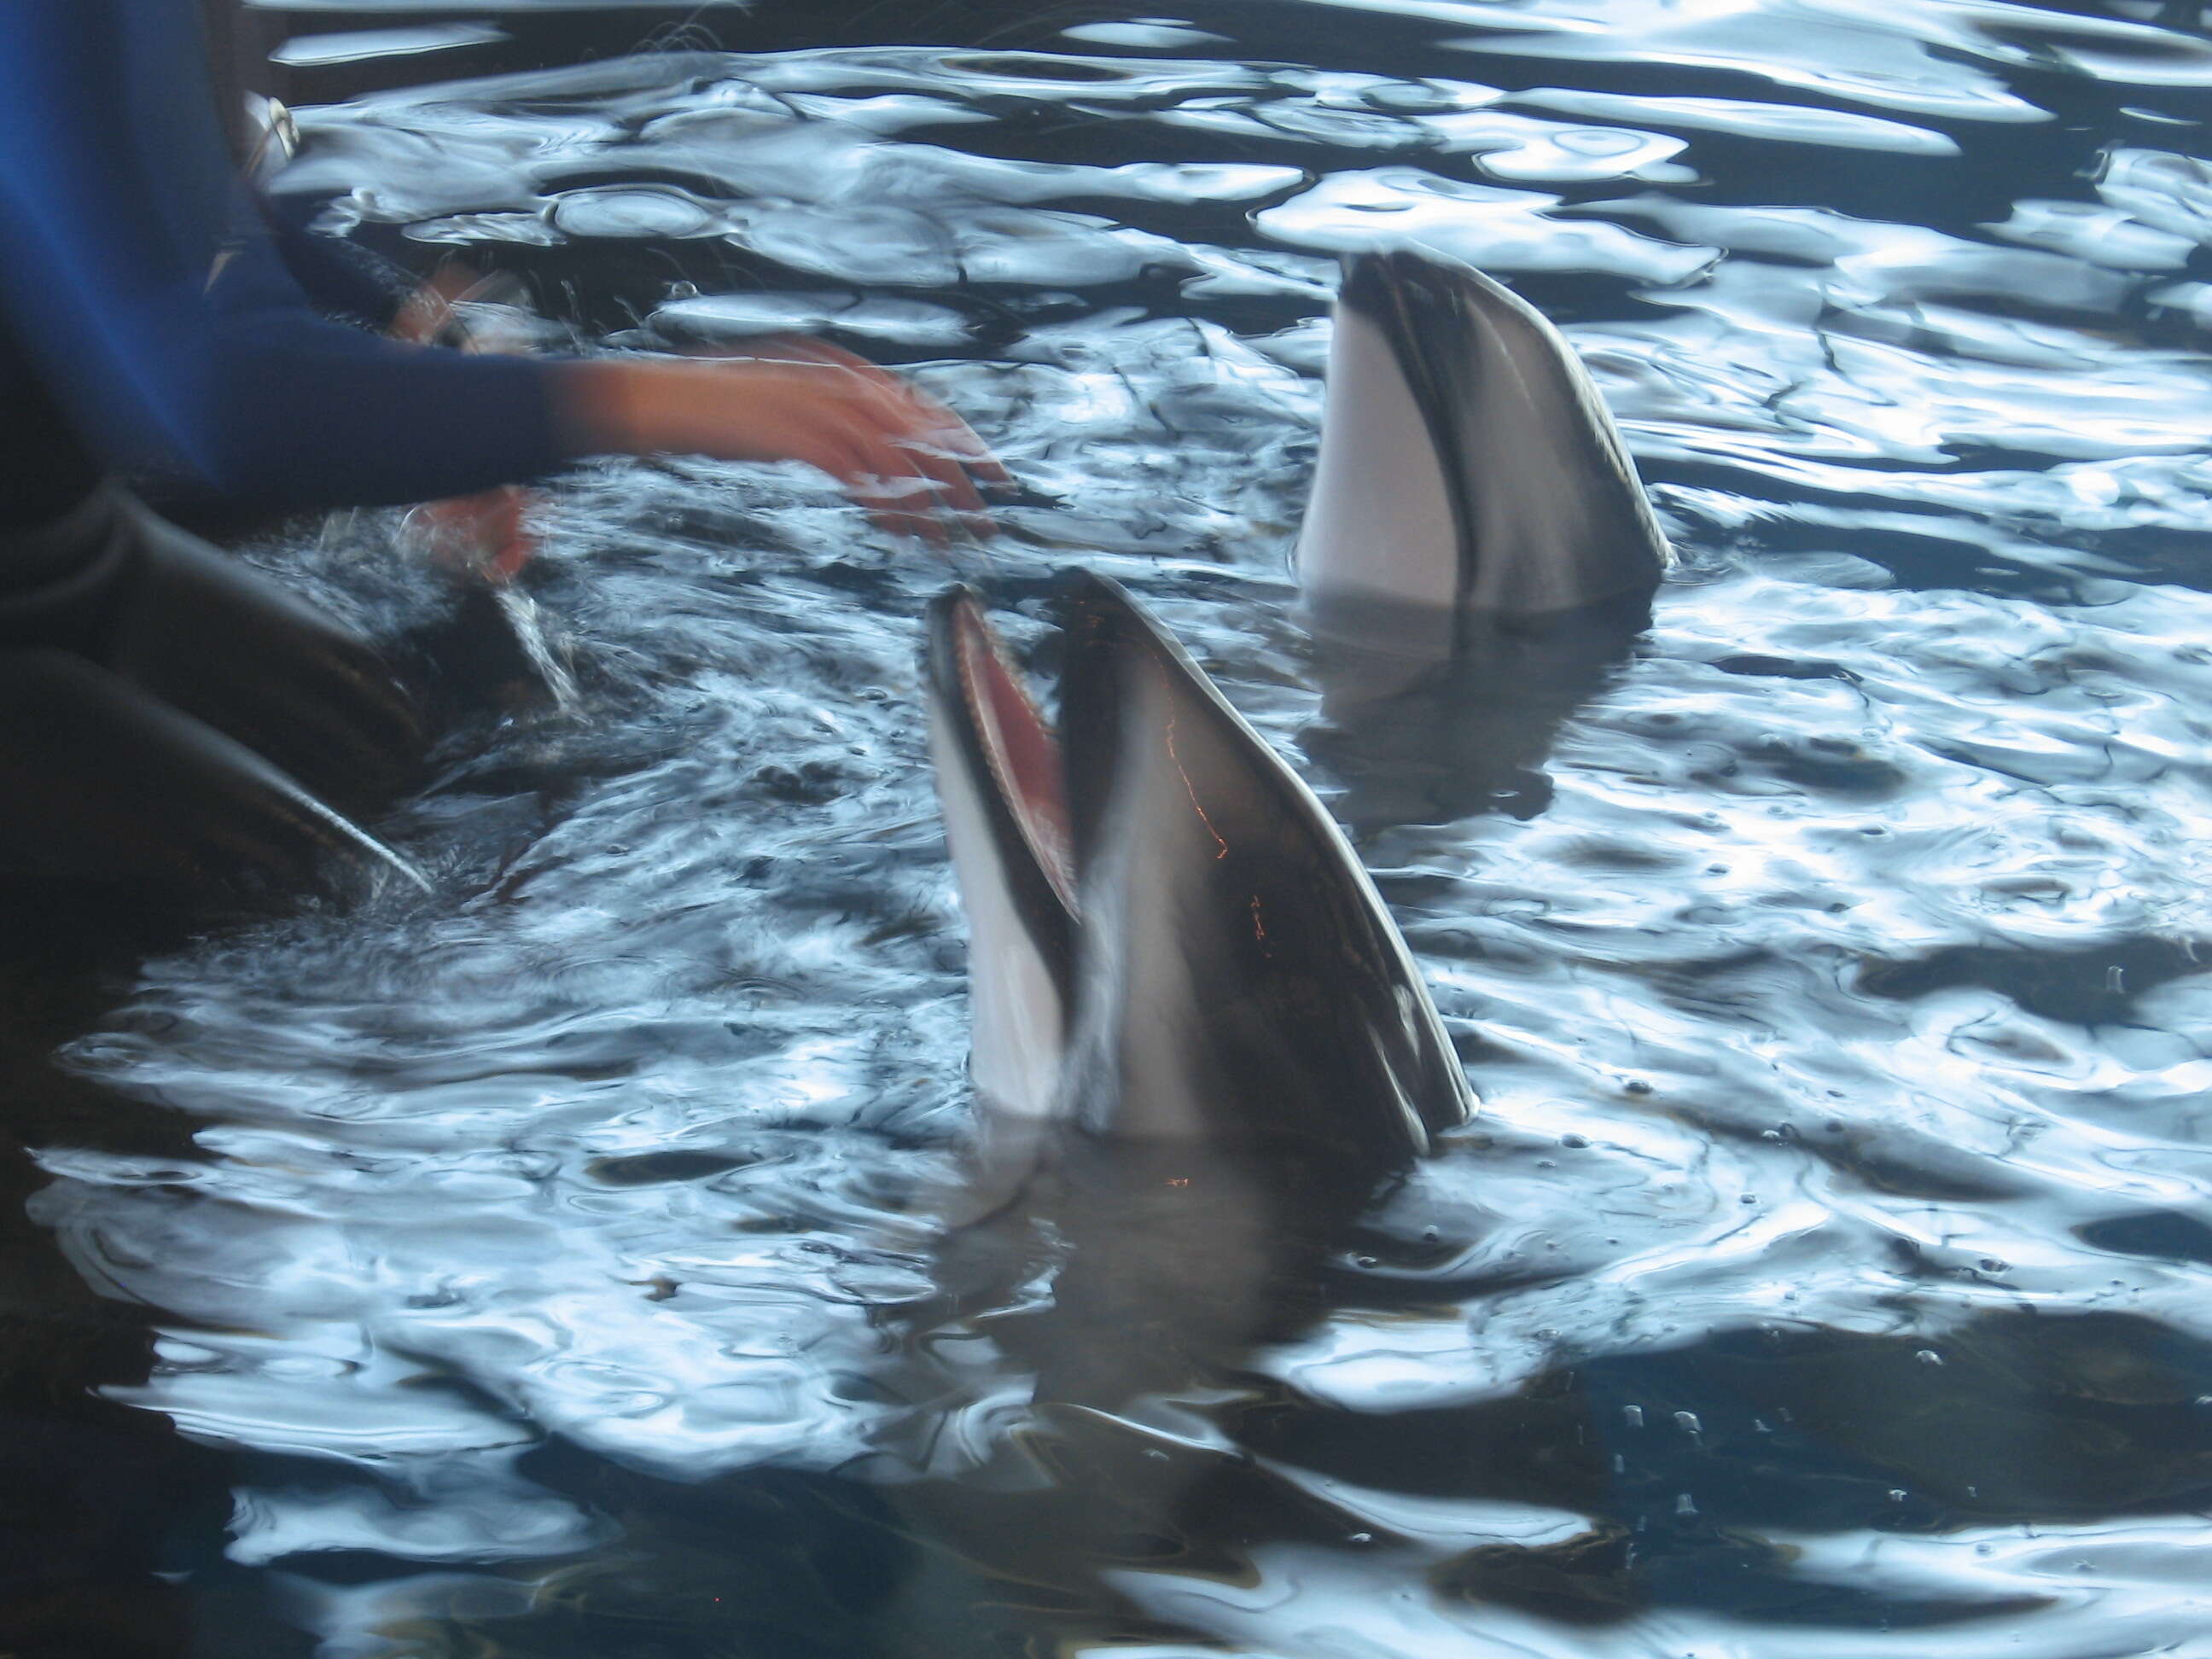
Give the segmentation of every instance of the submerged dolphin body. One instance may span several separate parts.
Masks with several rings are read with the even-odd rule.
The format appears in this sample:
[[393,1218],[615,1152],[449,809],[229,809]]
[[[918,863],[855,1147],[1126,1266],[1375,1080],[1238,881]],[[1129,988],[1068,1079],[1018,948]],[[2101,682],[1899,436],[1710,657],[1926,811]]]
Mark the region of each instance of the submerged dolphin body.
[[1473,1098],[1420,976],[1372,884],[1319,802],[1170,638],[1115,584],[1087,574],[1069,581],[1060,611],[1066,635],[1057,734],[1033,705],[970,591],[956,588],[931,608],[928,660],[933,750],[950,847],[970,924],[974,1077],[1000,1144],[991,1159],[1019,1176],[1047,1134],[1164,1148],[1358,1150],[1362,1162],[1407,1160],[1425,1150],[1430,1133],[1464,1121]]
[[1297,559],[1324,691],[1323,726],[1310,746],[1350,787],[1340,811],[1356,825],[1448,820],[1500,805],[1522,816],[1541,809],[1549,788],[1534,771],[1559,725],[1602,684],[1650,620],[1650,601],[1673,558],[1604,402],[1570,346],[1529,304],[1471,267],[1414,248],[1359,255],[1348,262],[1334,316],[1320,455]]

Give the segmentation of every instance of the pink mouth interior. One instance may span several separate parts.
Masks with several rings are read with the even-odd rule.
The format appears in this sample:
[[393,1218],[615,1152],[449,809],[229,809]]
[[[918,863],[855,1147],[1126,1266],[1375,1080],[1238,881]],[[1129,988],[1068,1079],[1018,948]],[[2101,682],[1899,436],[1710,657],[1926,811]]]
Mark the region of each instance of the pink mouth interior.
[[1061,757],[1057,740],[1016,673],[1001,653],[988,626],[973,605],[963,604],[958,611],[958,660],[963,694],[974,717],[996,782],[1047,878],[1071,911],[1074,908],[1071,830]]

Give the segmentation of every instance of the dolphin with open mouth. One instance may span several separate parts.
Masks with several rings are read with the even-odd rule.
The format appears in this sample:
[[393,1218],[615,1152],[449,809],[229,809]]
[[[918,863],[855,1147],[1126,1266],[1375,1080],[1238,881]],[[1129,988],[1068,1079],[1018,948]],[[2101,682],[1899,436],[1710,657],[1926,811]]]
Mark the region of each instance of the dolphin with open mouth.
[[973,1079],[979,1102],[978,1157],[939,1262],[965,1295],[997,1295],[1033,1274],[1025,1244],[1025,1216],[1044,1215],[1066,1253],[1048,1311],[994,1328],[1035,1360],[1040,1397],[1101,1404],[1188,1381],[1304,1316],[1320,1266],[1383,1191],[1474,1106],[1472,1091],[1405,942],[1342,834],[1297,775],[1243,720],[1176,641],[1111,580],[1084,572],[1062,580],[1058,720],[1046,720],[970,589],[948,591],[929,610],[927,669],[933,749],[950,851],[969,922]]
[[1064,657],[1056,726],[1039,711],[970,589],[954,588],[930,607],[927,662],[933,758],[952,860],[969,921],[974,1079],[989,1125],[985,1161],[1001,1187],[1020,1181],[1051,1139],[1182,1150],[1295,1146],[1312,1155],[1402,1163],[1425,1151],[1431,1133],[1465,1121],[1474,1099],[1426,989],[1386,908],[1337,826],[1294,772],[1237,713],[1177,642],[1111,580],[1085,572],[1066,579],[1059,607]]

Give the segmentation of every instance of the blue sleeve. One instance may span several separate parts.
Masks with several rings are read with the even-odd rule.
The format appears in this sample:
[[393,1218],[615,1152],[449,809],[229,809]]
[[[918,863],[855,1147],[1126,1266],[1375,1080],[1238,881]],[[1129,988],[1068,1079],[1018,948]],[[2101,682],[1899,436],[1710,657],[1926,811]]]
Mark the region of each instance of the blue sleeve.
[[[389,326],[418,285],[416,276],[357,242],[312,232],[281,204],[263,201],[264,219],[284,265],[319,313],[382,331]],[[309,211],[319,210],[323,200],[313,198],[303,204]]]
[[[221,495],[295,505],[396,502],[457,494],[538,476],[560,465],[545,366],[526,359],[468,355],[388,342],[319,318],[259,225],[242,213],[211,106],[191,0],[9,0],[9,27],[0,50],[0,308],[83,441],[114,466],[179,473]],[[235,252],[212,290],[208,273],[226,246]]]

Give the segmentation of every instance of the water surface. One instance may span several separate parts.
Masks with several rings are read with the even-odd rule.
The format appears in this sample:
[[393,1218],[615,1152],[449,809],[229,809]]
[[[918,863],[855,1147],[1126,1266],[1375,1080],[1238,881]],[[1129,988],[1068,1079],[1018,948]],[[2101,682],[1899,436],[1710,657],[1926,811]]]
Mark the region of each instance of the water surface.
[[[722,344],[800,326],[901,364],[969,416],[1028,487],[999,536],[943,554],[890,541],[803,471],[692,462],[594,465],[550,491],[529,594],[575,670],[579,702],[457,731],[434,787],[379,826],[434,883],[218,927],[135,968],[114,1006],[80,1015],[21,1136],[47,1177],[30,1211],[86,1285],[151,1322],[153,1364],[88,1363],[106,1400],[174,1421],[212,1498],[168,1541],[204,1651],[238,1652],[251,1616],[324,1656],[1240,1654],[1267,1659],[2212,1654],[2212,1164],[2203,1149],[2212,915],[2206,895],[2212,369],[2202,350],[2212,173],[2197,160],[2212,46],[2174,7],[1303,1],[1016,20],[853,14],[830,49],[683,51],[409,89],[301,112],[307,148],[283,185],[328,228],[423,264],[448,251],[527,278],[544,313],[590,349]],[[981,585],[1048,668],[1048,578],[1079,561],[1129,584],[1346,818],[1431,983],[1486,1110],[1328,1251],[1261,1337],[1134,1400],[1085,1401],[1072,1361],[1148,1335],[1053,1322],[1053,1254],[1009,1297],[978,1298],[938,1252],[939,1217],[969,1131],[963,930],[927,775],[916,658],[921,605],[953,575]],[[1648,631],[1577,708],[1490,708],[1437,753],[1408,758],[1327,720],[1286,565],[1314,448],[1336,255],[1411,237],[1499,272],[1562,323],[1610,400],[1685,558]],[[375,627],[398,632],[437,603],[386,518],[360,514],[249,549]],[[1162,1328],[1206,1277],[1188,1261],[1152,1286]]]

